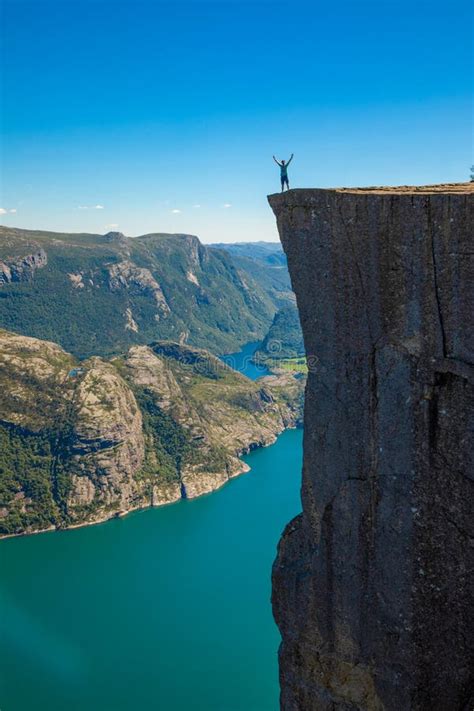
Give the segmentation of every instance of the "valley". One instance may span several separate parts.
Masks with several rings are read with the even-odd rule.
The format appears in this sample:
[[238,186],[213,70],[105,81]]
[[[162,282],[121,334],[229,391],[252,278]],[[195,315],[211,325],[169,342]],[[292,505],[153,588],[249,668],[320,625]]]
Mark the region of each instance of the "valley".
[[108,356],[120,353],[133,345],[143,345],[159,339],[171,340],[207,349],[216,354],[233,352],[249,341],[261,340],[265,335],[277,310],[293,298],[286,266],[274,267],[254,257],[233,257],[228,251],[204,245],[193,235],[155,233],[131,238],[115,231],[103,235],[55,233],[0,227],[0,327],[24,335],[56,342],[77,357]]

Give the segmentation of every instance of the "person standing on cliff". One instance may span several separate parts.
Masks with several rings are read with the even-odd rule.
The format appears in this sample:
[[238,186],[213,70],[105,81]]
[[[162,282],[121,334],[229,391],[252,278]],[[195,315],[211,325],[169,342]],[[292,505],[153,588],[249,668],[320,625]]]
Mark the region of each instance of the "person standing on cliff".
[[287,169],[289,164],[293,158],[294,154],[292,154],[290,158],[286,163],[284,159],[281,160],[281,162],[277,160],[275,156],[273,156],[274,161],[278,164],[280,168],[281,186],[281,190],[283,193],[285,184],[288,190],[289,189],[289,185]]

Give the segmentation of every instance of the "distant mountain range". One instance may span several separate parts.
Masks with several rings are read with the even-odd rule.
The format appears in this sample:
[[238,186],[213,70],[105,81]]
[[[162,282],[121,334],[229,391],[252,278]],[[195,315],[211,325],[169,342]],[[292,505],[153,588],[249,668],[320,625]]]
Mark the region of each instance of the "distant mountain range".
[[205,246],[195,236],[180,234],[149,234],[132,239],[114,231],[104,235],[55,233],[0,227],[0,327],[25,335],[54,341],[78,357],[119,353],[136,344],[145,344],[157,339],[167,339],[203,347],[215,353],[233,352],[246,342],[263,339],[277,309],[293,298],[283,253],[279,244],[257,243]]
[[[203,347],[215,353],[232,352],[248,341],[263,340],[262,355],[271,345],[275,357],[301,352],[302,338],[284,253],[280,243],[259,242],[221,243],[205,246],[195,236],[180,234],[152,234],[132,239],[114,231],[103,235],[52,233],[0,227],[0,326],[24,335],[53,340],[78,357],[119,353],[136,344],[145,344],[157,339],[167,339]],[[281,342],[281,349],[275,348],[276,340]]]
[[289,273],[287,267],[286,257],[280,243],[260,242],[243,242],[239,243],[217,243],[210,246],[227,252],[232,258],[235,265],[241,270],[249,274],[267,293],[278,308],[285,306],[289,300],[294,300]]
[[255,354],[255,359],[261,362],[272,361],[282,359],[289,359],[304,355],[305,351],[304,347],[303,336],[300,324],[299,313],[295,303],[291,303],[286,306],[282,307],[276,314],[270,327],[258,350]]
[[286,256],[280,242],[275,242],[257,241],[255,242],[220,243],[216,243],[209,245],[227,251],[234,256],[239,257],[249,258],[267,265],[276,267],[287,266]]
[[293,358],[304,355],[304,346],[298,311],[292,292],[286,257],[280,242],[260,242],[220,243],[211,246],[225,250],[231,255],[238,266],[252,274],[256,281],[271,295],[273,300],[279,307],[256,355],[257,359],[261,361]]

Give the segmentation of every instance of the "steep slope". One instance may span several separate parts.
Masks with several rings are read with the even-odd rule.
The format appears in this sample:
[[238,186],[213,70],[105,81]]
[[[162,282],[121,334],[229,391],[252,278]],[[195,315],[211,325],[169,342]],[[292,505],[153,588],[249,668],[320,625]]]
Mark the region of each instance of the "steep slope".
[[209,246],[225,250],[233,256],[248,258],[271,267],[276,267],[287,266],[287,259],[280,242],[275,242],[258,241],[254,242],[216,243]]
[[273,576],[273,608],[283,639],[280,651],[281,709],[296,711],[466,711],[474,705],[473,546],[474,533],[472,516],[474,367],[474,274],[472,245],[474,185],[462,184],[420,187],[324,190],[295,190],[268,198],[276,215],[299,308],[307,355],[317,367],[311,367],[306,391],[302,514],[288,525],[281,540]]
[[136,509],[210,492],[247,468],[237,456],[253,447],[271,443],[285,427],[294,426],[301,418],[302,388],[293,377],[268,377],[256,383],[233,371],[208,352],[166,341],[155,342],[152,346],[133,346],[127,354],[107,361],[96,356],[80,363],[55,344],[0,331],[0,535],[67,527],[100,521]]
[[232,258],[233,262],[241,272],[246,274],[262,288],[279,309],[295,299],[291,287],[286,258],[280,243],[256,242],[243,242],[241,243],[217,243],[210,246],[227,252]]
[[304,346],[298,311],[296,304],[291,303],[278,311],[275,315],[269,330],[255,354],[255,360],[263,362],[269,360],[293,358],[304,354]]
[[275,312],[275,303],[250,274],[239,268],[225,252],[204,247],[195,236],[154,234],[130,239],[117,232],[104,235],[62,234],[0,227],[0,327],[29,336],[55,341],[78,357],[119,353],[134,344],[144,344],[159,338],[187,342],[220,353],[236,351],[245,342],[263,337]]

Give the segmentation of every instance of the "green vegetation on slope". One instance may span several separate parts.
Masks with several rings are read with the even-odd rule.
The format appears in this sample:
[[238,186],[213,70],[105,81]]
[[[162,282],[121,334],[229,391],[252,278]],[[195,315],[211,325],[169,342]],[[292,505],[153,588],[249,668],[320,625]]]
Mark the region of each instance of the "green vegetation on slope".
[[157,477],[166,482],[179,481],[182,462],[188,457],[192,449],[190,436],[179,423],[178,423],[157,404],[152,392],[144,388],[135,387],[135,395],[142,413],[145,439],[145,458],[141,474],[146,478],[156,480]]
[[295,304],[291,304],[284,307],[278,311],[273,320],[272,324],[259,349],[254,355],[254,359],[261,362],[285,360],[297,358],[305,353],[302,333],[299,318],[299,314]]
[[258,241],[256,242],[217,243],[210,245],[216,248],[222,249],[228,252],[233,256],[250,258],[254,261],[273,267],[280,266],[287,266],[287,259],[280,242],[274,242]]
[[[236,264],[226,252],[202,245],[197,238],[189,235],[152,234],[130,239],[114,232],[106,235],[65,234],[0,227],[0,326],[25,335],[53,340],[80,358],[121,353],[134,344],[143,344],[158,339],[185,341],[217,353],[232,352],[248,341],[260,339],[267,330],[276,308],[272,290],[261,273],[252,274]],[[35,268],[21,268],[10,274],[12,265],[43,249],[46,262]]]
[[275,369],[279,369],[287,371],[300,373],[307,374],[308,370],[307,362],[306,357],[299,357],[284,359],[276,360],[271,364],[269,366],[271,370],[272,364]]
[[24,431],[14,426],[0,423],[0,504],[2,517],[0,521],[0,533],[5,534],[15,533],[29,528],[36,529],[44,529],[56,524],[59,518],[58,509],[54,501],[51,475],[53,462],[52,443],[48,433],[35,434]]
[[250,276],[270,297],[277,308],[281,308],[294,299],[285,255],[280,243],[256,242],[245,242],[243,243],[219,243],[212,246],[226,252],[231,256],[234,263],[242,273]]

